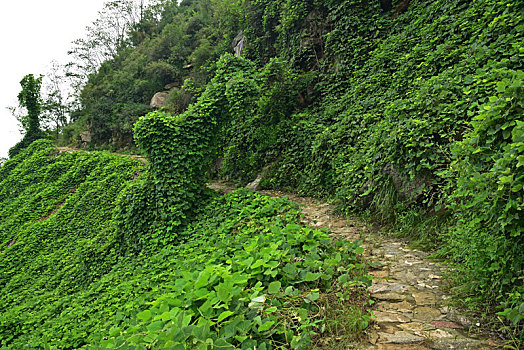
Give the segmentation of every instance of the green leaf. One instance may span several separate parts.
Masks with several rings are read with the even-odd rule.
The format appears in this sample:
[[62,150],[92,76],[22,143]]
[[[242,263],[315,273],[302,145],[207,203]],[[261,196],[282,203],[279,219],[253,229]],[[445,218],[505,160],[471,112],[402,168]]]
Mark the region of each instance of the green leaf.
[[281,286],[281,282],[277,281],[273,282],[272,282],[269,284],[268,291],[269,294],[277,294],[280,290]]
[[510,183],[513,181],[513,175],[509,175],[507,176],[503,176],[499,177],[499,181],[501,184]]
[[243,343],[247,338],[248,340],[248,336],[234,336],[234,337],[239,343]]
[[307,299],[309,299],[311,301],[315,301],[319,299],[320,293],[316,292],[312,292],[314,293],[311,293],[307,295]]
[[206,269],[200,273],[198,278],[194,285],[194,288],[197,289],[201,288],[207,285],[210,275],[210,271]]
[[144,310],[136,315],[136,316],[139,320],[146,321],[152,318],[153,316],[152,312],[149,310]]
[[273,321],[269,320],[267,321],[258,327],[258,331],[261,332],[263,332],[268,330],[276,323]]
[[222,312],[219,316],[217,320],[217,322],[220,322],[226,318],[234,314],[234,312],[229,311],[226,311]]
[[264,296],[260,296],[252,299],[248,306],[250,308],[261,310],[266,300],[266,297]]
[[256,262],[251,265],[251,269],[256,269],[258,267],[262,266],[265,262],[265,260],[259,259]]
[[228,303],[232,298],[231,292],[232,288],[232,286],[225,284],[221,284],[217,286],[217,296],[219,300],[225,303]]
[[162,321],[170,320],[172,316],[170,312],[168,310],[160,315],[155,316],[154,320],[164,320]]
[[320,273],[313,273],[309,271],[306,274],[306,276],[304,278],[305,281],[310,282],[315,281],[319,279],[321,275]]
[[208,327],[205,325],[200,325],[202,326],[198,326],[193,329],[193,336],[197,339],[201,341],[205,341],[207,339],[209,332],[209,327]]
[[146,327],[149,332],[157,332],[162,330],[164,325],[164,322],[162,321],[155,321]]
[[245,274],[239,273],[237,272],[232,275],[233,282],[238,285],[243,285],[246,283],[247,283],[249,277]]

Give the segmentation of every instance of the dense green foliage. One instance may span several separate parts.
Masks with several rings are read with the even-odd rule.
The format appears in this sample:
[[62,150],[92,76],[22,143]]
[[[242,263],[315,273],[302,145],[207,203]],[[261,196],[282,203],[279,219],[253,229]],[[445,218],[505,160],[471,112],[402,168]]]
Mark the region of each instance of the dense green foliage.
[[[137,305],[141,312],[128,315],[117,313],[117,322],[108,322],[106,331],[100,333],[101,348],[118,348],[124,344],[130,348],[138,348],[141,344],[154,349],[190,348],[206,349],[213,348],[263,348],[286,347],[302,348],[312,343],[312,336],[319,333],[324,315],[319,316],[322,295],[336,292],[341,302],[350,296],[348,287],[368,283],[367,278],[358,277],[363,265],[358,263],[356,252],[363,252],[357,243],[333,243],[325,233],[295,224],[298,220],[297,208],[287,202],[244,192],[234,192],[216,200],[204,208],[204,216],[178,235],[183,243],[165,248],[157,254],[137,257],[142,263],[141,282],[132,277],[133,283],[143,284],[145,279],[153,284],[144,301]],[[356,335],[367,326],[367,321],[360,314],[355,316],[361,327],[354,330]],[[119,285],[119,290],[127,290]]]
[[219,148],[224,159],[220,174],[246,184],[265,168],[263,182],[266,187],[296,190],[309,195],[334,197],[347,211],[369,211],[382,222],[396,225],[405,232],[441,244],[443,253],[460,266],[456,278],[464,300],[482,302],[488,309],[512,295],[517,309],[522,301],[524,260],[521,252],[524,246],[521,211],[523,207],[521,118],[524,95],[522,65],[524,54],[522,43],[524,23],[521,8],[513,1],[437,1],[433,2],[413,1],[403,10],[400,3],[390,12],[384,12],[378,2],[258,2],[250,4],[258,9],[260,17],[247,18],[244,26],[268,29],[278,59],[258,52],[260,37],[250,38],[246,56],[258,63],[260,68],[246,68],[240,78],[232,76],[224,87],[230,103],[224,107],[232,117]]
[[[250,193],[236,192],[200,203],[201,207],[181,228],[178,213],[173,213],[140,232],[140,247],[131,246],[119,226],[126,197],[144,169],[131,159],[106,153],[90,153],[80,152],[59,154],[49,141],[37,141],[0,168],[0,243],[0,285],[2,290],[0,308],[0,345],[10,348],[40,348],[45,345],[60,349],[87,348],[117,348],[125,343],[127,348],[210,348],[219,347],[272,348],[291,345],[300,349],[313,342],[315,334],[321,333],[327,296],[332,295],[342,303],[350,297],[355,298],[354,288],[368,284],[359,255],[363,250],[358,243],[333,242],[325,232],[310,229],[301,224],[298,207],[287,200],[274,199]],[[355,335],[366,328],[369,317],[359,309],[354,309]],[[160,243],[155,235],[148,236],[155,229],[169,232]],[[168,119],[154,115],[143,120],[144,125],[154,118],[160,123]],[[150,168],[143,175],[154,176],[155,160],[154,156]],[[155,184],[171,184],[172,178],[168,176]],[[159,191],[169,199],[172,194]]]
[[34,141],[44,136],[40,128],[40,117],[42,106],[42,100],[40,95],[40,91],[42,82],[42,77],[35,78],[33,74],[27,74],[20,82],[22,89],[18,95],[19,107],[28,113],[19,116],[19,121],[23,128],[25,133],[22,140],[9,150],[9,156],[12,157],[19,153],[23,149],[30,145]]
[[230,117],[223,105],[227,103],[227,92],[223,88],[227,77],[240,71],[246,64],[245,60],[226,57],[218,63],[219,72],[199,98],[185,113],[175,116],[162,112],[152,112],[140,119],[135,126],[135,136],[138,146],[147,154],[149,161],[149,171],[125,193],[118,219],[120,230],[124,235],[123,240],[129,249],[140,250],[144,248],[144,242],[165,244],[170,243],[176,229],[191,220],[208,193],[206,186],[208,171],[215,156],[219,127]]
[[[491,292],[495,298],[497,291],[510,290],[512,286],[522,284],[522,249],[524,245],[524,228],[522,223],[524,172],[524,123],[522,119],[524,112],[524,72],[518,72],[502,69],[494,71],[495,90],[492,95],[471,107],[475,110],[471,124],[472,129],[464,135],[463,141],[456,144],[452,147],[453,162],[445,176],[452,181],[453,190],[446,199],[446,203],[453,212],[455,223],[447,234],[449,242],[444,249],[456,258],[461,257],[466,269],[475,276],[476,287],[466,286],[474,291]],[[486,75],[477,76],[477,86],[485,83]]]
[[37,141],[14,158],[4,164],[0,170],[0,240],[1,244],[0,275],[1,296],[0,309],[0,344],[4,345],[23,336],[27,336],[42,324],[61,314],[72,295],[88,286],[111,268],[115,254],[111,252],[111,232],[108,223],[111,219],[115,198],[137,170],[136,161],[103,153],[93,154],[77,153],[59,154],[49,141]]
[[[80,95],[83,108],[72,116],[77,122],[89,128],[95,145],[108,144],[117,147],[128,147],[133,144],[133,124],[142,116],[151,110],[149,103],[156,92],[163,91],[166,85],[172,86],[168,98],[168,109],[175,111],[183,111],[191,100],[191,96],[187,91],[179,89],[189,77],[196,89],[201,88],[209,78],[204,68],[207,62],[212,62],[227,50],[228,42],[223,40],[225,34],[220,29],[220,19],[212,8],[224,8],[229,1],[185,1],[178,6],[176,1],[165,1],[150,10],[156,15],[146,16],[129,34],[135,47],[123,47],[113,60],[109,60],[103,63],[96,73],[91,75]],[[78,132],[69,128],[68,133],[69,141],[75,141]]]
[[[152,255],[167,246],[183,250],[191,241],[192,221],[211,195],[204,185],[214,161],[213,173],[243,185],[262,175],[262,186],[333,199],[342,211],[368,215],[399,232],[440,248],[440,254],[455,264],[456,297],[489,313],[499,309],[503,319],[522,331],[524,283],[523,185],[524,23],[522,3],[511,0],[438,0],[434,1],[282,0],[187,0],[181,1],[159,1],[128,33],[129,38],[88,80],[80,93],[81,108],[73,115],[74,123],[62,130],[63,140],[74,143],[79,133],[88,128],[93,139],[90,146],[131,147],[134,140],[150,160],[148,169],[123,189],[113,207],[111,229],[116,257]],[[199,343],[201,333],[188,332],[179,302],[194,308],[193,293],[169,292],[175,303],[159,301],[113,330],[103,346],[126,341],[137,343],[164,342],[165,330],[177,335],[177,341]],[[274,280],[265,280],[262,286],[240,284],[234,293],[238,300],[226,300],[218,309],[235,319],[242,316],[236,308]],[[164,110],[151,112],[149,102],[154,93],[166,89],[168,103]],[[213,342],[225,340],[219,326],[199,323],[197,332],[208,332]],[[209,295],[239,269],[224,272],[221,267],[211,268],[218,276],[209,289]],[[242,37],[245,46],[241,57],[231,57],[233,38]],[[200,277],[176,272],[180,289]],[[179,324],[161,323],[166,311],[181,318]],[[16,158],[1,169],[6,174],[21,158]],[[193,234],[203,240],[212,239],[207,231]],[[215,323],[221,315],[213,313],[208,320]],[[130,310],[145,307],[137,301]],[[141,339],[143,328],[152,333]]]

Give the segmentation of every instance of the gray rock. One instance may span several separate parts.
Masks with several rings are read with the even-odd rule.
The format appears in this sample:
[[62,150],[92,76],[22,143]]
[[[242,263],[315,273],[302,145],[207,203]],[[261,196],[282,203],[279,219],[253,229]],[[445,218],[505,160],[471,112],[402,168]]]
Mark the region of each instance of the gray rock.
[[418,335],[423,335],[425,331],[435,329],[435,327],[430,324],[429,325],[421,322],[412,322],[408,323],[400,324],[399,327],[404,330],[407,331],[414,333]]
[[471,320],[467,317],[458,313],[454,310],[450,311],[447,316],[449,319],[449,320],[453,321],[465,327],[468,327],[473,325],[473,321]]
[[424,342],[425,338],[403,331],[400,331],[393,334],[383,333],[379,333],[380,337],[381,343],[388,344],[388,343],[397,344],[414,344]]
[[373,284],[369,289],[370,293],[375,294],[375,293],[392,292],[398,292],[402,293],[408,290],[410,288],[407,286],[402,284],[394,283],[376,283],[378,284]]
[[386,293],[377,293],[371,294],[372,297],[379,300],[394,301],[399,301],[406,300],[406,295],[393,292],[390,292]]
[[150,103],[150,107],[159,109],[167,105],[167,100],[168,92],[164,91],[163,92],[159,92],[154,95]]
[[462,338],[464,337],[457,338],[453,337],[451,338],[445,338],[433,339],[433,343],[431,345],[431,349],[444,350],[448,350],[455,349],[459,350],[480,349],[489,349],[490,347],[478,340],[473,339],[469,338]]
[[386,323],[384,322],[393,323],[406,323],[411,321],[408,317],[403,315],[387,312],[375,311],[375,322],[380,323]]
[[414,318],[418,320],[426,321],[430,321],[437,320],[441,315],[441,314],[440,310],[429,307],[417,307],[414,311]]
[[378,344],[376,350],[428,350],[429,348],[423,345],[419,344]]
[[418,176],[412,179],[410,179],[407,175],[402,173],[394,164],[387,164],[383,169],[383,173],[389,177],[395,189],[402,199],[409,201],[414,201],[423,194],[424,188],[431,185],[431,180]]
[[237,57],[241,56],[242,52],[244,49],[246,44],[246,40],[244,35],[242,31],[241,30],[233,40],[231,45]]
[[85,131],[80,134],[80,139],[82,143],[90,143],[92,139],[90,131]]
[[421,291],[423,292],[418,292],[411,294],[414,298],[417,305],[419,306],[434,305],[436,302],[436,296],[433,292]]
[[413,305],[405,301],[399,302],[389,302],[385,301],[387,302],[380,302],[375,305],[376,309],[382,311],[394,311],[398,312],[407,313],[411,312],[413,308]]
[[437,329],[428,332],[430,338],[434,340],[437,339],[446,338],[450,338],[454,337],[454,335],[447,331],[441,329]]
[[260,183],[262,179],[262,174],[258,175],[256,179],[250,183],[246,185],[246,188],[253,192],[258,190],[259,188]]

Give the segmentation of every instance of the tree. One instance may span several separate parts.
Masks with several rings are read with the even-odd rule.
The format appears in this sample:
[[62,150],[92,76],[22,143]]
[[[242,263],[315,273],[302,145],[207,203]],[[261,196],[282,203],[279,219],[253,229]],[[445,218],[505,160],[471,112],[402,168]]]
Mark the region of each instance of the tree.
[[103,9],[98,12],[98,18],[91,25],[86,27],[86,38],[81,38],[73,41],[73,48],[67,53],[74,59],[67,66],[69,76],[76,78],[75,89],[80,90],[83,85],[87,82],[89,76],[97,71],[103,62],[115,58],[120,50],[126,47],[130,46],[130,33],[137,30],[142,30],[145,28],[140,28],[140,23],[145,24],[146,17],[151,16],[149,1],[143,0],[113,0],[105,3]]
[[44,136],[40,128],[40,116],[42,109],[42,100],[40,95],[40,91],[42,83],[42,76],[35,78],[33,74],[27,74],[20,82],[22,89],[18,95],[19,109],[27,112],[15,116],[21,124],[25,134],[23,139],[8,151],[11,158],[34,141]]
[[42,107],[42,100],[40,96],[40,91],[42,83],[42,76],[36,78],[31,74],[27,74],[20,82],[22,89],[18,96],[19,105],[27,110],[27,115],[22,117],[20,121],[25,129],[26,134],[31,133],[36,133],[40,132],[40,115]]
[[71,112],[75,107],[76,102],[74,97],[72,88],[68,86],[69,80],[66,75],[65,68],[57,62],[53,61],[50,69],[45,75],[42,86],[42,115],[40,120],[45,122],[51,129],[54,128],[56,132],[57,138],[61,127],[62,128],[67,124]]

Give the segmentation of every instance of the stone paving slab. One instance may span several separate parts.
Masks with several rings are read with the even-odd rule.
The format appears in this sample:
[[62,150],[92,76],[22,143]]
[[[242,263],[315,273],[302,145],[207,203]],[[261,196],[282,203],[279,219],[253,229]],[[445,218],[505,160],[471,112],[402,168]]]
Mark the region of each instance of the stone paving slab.
[[[445,281],[443,277],[446,267],[436,262],[428,260],[427,253],[407,248],[407,243],[391,238],[380,237],[377,241],[368,241],[366,253],[371,261],[377,262],[380,268],[370,273],[374,276],[374,286],[370,289],[372,297],[377,301],[374,307],[376,316],[374,327],[378,332],[379,336],[374,349],[416,349],[415,344],[421,349],[492,349],[497,348],[496,344],[485,336],[475,337],[467,333],[468,327],[472,325],[471,321],[447,305],[451,297],[445,293]],[[388,335],[384,331],[384,323],[388,324],[389,330],[393,326],[401,331]],[[399,318],[394,322],[395,316]]]

